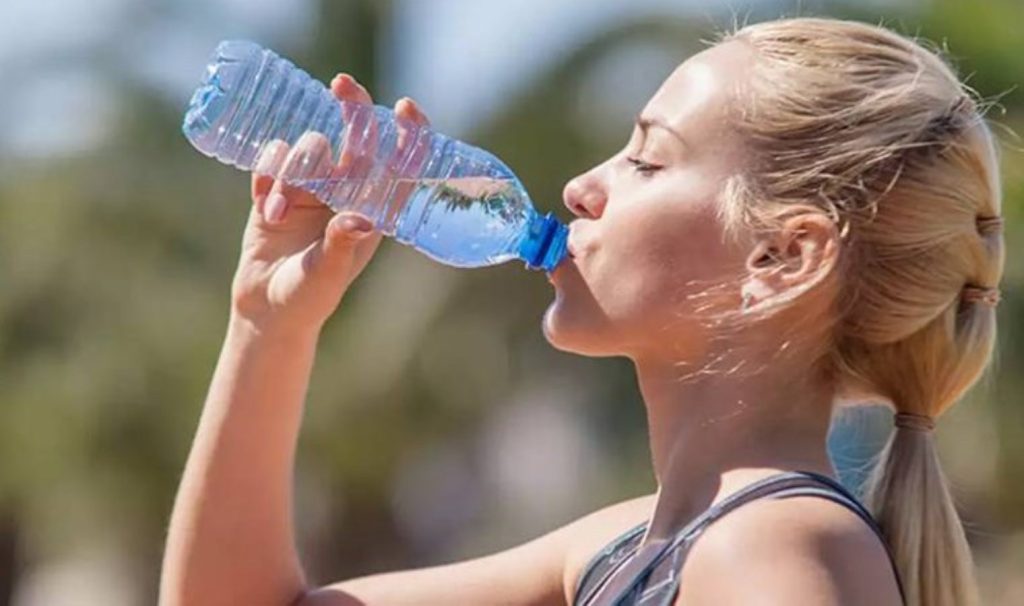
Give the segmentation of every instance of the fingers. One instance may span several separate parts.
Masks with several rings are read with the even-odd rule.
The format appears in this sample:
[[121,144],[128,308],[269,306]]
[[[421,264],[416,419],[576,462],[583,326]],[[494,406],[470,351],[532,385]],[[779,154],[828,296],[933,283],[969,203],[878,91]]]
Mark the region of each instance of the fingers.
[[[346,211],[336,215],[328,222],[322,239],[308,250],[303,257],[302,264],[309,277],[324,276],[328,281],[336,282],[343,275],[359,271],[379,244],[382,236],[379,232],[374,232],[372,222],[366,217],[356,213]],[[359,267],[352,267],[354,262]]]
[[266,223],[273,225],[284,223],[291,207],[319,207],[323,205],[316,197],[315,193],[328,191],[331,187],[330,178],[333,168],[331,160],[329,142],[322,134],[310,131],[303,134],[290,150],[285,143],[267,145],[267,149],[261,156],[255,172],[268,174],[257,174],[253,179],[253,196],[258,211]]
[[289,183],[310,191],[315,191],[325,185],[324,181],[331,176],[333,169],[333,164],[331,156],[330,143],[323,134],[313,131],[306,131],[299,139],[289,152],[284,160],[278,177],[285,180]]
[[[330,143],[320,132],[305,132],[291,148],[283,141],[270,142],[263,150],[253,170],[252,195],[259,216],[267,223],[273,225],[285,222],[292,208],[303,206],[321,206],[321,202],[335,190],[339,179],[366,179],[374,165],[378,132],[371,97],[368,91],[349,74],[338,74],[330,83],[332,94],[344,104],[346,129],[337,167],[333,162]],[[395,103],[394,111],[398,121],[398,146],[383,163],[386,171],[393,174],[406,169],[418,175],[418,168],[429,152],[429,141],[420,136],[421,128],[430,125],[426,115],[412,99],[404,98]],[[371,185],[358,188],[369,197],[375,192]],[[325,236],[325,246],[329,246],[329,238]]]
[[405,96],[394,105],[394,112],[397,118],[398,130],[398,136],[396,150],[389,162],[389,168],[393,174],[401,176],[419,174],[422,163],[427,157],[430,143],[420,136],[424,129],[429,127],[429,121],[416,102]]
[[325,254],[329,256],[335,253],[340,249],[350,248],[353,244],[373,232],[372,222],[365,216],[350,212],[342,212],[334,216],[326,227],[322,246]]
[[289,198],[276,186],[268,196],[261,211],[264,221],[273,225],[283,223],[289,207]]
[[377,127],[372,106],[372,98],[367,90],[350,75],[342,73],[337,75],[331,82],[331,90],[335,97],[343,103],[343,119],[346,125],[344,137],[338,158],[338,172],[342,175],[365,175],[372,166],[377,136]]
[[284,141],[274,140],[265,145],[261,151],[252,173],[251,186],[251,197],[259,213],[263,213],[263,205],[270,191],[288,153],[289,147]]
[[340,101],[347,101],[367,105],[372,105],[372,98],[366,88],[361,85],[351,75],[344,73],[339,73],[330,83],[331,90],[335,97]]
[[265,223],[271,225],[280,225],[286,223],[295,210],[301,210],[307,213],[321,211],[326,217],[333,213],[329,207],[320,202],[314,195],[306,191],[287,184],[282,181],[276,181],[261,206],[256,208]]
[[290,149],[289,145],[285,141],[279,140],[272,140],[263,147],[253,169],[253,173],[257,175],[264,176],[276,177]]
[[415,123],[420,126],[429,126],[429,120],[416,102],[408,97],[404,97],[397,102],[394,107],[394,111],[397,117],[403,120]]

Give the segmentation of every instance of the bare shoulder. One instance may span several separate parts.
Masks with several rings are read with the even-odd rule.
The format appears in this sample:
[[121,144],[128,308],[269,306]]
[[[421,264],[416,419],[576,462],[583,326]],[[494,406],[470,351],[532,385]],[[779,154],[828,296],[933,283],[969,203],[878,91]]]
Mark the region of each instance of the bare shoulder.
[[676,604],[816,604],[871,605],[900,604],[899,592],[885,548],[873,531],[855,514],[844,507],[826,499],[811,497],[794,497],[785,499],[764,499],[742,506],[711,526],[695,544],[684,567]]
[[579,519],[572,524],[571,534],[567,541],[566,556],[563,577],[563,585],[567,603],[571,604],[574,592],[584,569],[598,552],[625,532],[648,520],[652,512],[656,498],[656,494],[648,494],[604,507]]

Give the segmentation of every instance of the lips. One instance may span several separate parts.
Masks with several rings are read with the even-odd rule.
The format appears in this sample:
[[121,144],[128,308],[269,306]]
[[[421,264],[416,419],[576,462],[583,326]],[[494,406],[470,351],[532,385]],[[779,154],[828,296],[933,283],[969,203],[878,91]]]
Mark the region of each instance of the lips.
[[567,243],[566,248],[566,258],[551,271],[546,273],[548,280],[553,284],[557,286],[558,278],[559,274],[564,273],[569,266],[575,266],[575,251],[571,244]]

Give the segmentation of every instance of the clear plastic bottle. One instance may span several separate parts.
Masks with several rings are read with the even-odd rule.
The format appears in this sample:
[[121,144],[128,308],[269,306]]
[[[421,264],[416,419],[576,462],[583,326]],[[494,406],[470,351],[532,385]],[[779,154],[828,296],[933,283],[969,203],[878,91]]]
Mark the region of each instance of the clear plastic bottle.
[[270,170],[274,177],[306,190],[335,210],[353,210],[368,216],[379,230],[443,263],[459,267],[480,267],[521,258],[529,269],[552,271],[565,256],[567,228],[549,213],[543,217],[536,211],[526,191],[511,170],[490,153],[396,117],[387,107],[339,102],[326,87],[288,61],[252,42],[226,41],[219,44],[206,70],[205,78],[192,97],[184,119],[183,132],[199,151],[243,170],[253,170],[270,143],[278,140],[294,146],[301,137],[319,132],[326,145],[303,146],[314,151]]

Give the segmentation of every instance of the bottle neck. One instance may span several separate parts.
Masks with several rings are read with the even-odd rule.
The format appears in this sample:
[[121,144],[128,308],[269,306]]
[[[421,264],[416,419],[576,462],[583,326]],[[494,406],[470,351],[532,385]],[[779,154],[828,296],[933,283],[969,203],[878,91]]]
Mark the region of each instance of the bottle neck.
[[528,269],[551,272],[562,261],[566,254],[566,241],[569,230],[551,212],[543,216],[534,212],[531,216],[522,239],[519,244],[518,255],[525,263]]

